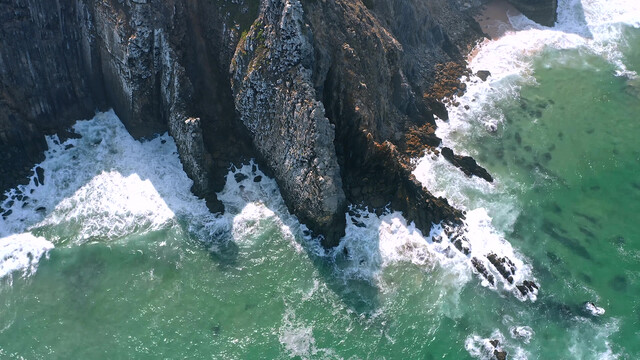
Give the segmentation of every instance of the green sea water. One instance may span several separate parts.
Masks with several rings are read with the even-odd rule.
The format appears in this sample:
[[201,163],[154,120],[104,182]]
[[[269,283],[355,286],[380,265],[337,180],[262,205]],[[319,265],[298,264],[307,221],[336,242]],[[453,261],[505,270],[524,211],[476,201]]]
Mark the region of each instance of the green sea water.
[[[230,175],[223,199],[230,211],[223,217],[209,219],[196,198],[174,199],[175,193],[190,186],[178,167],[169,167],[161,161],[136,170],[135,159],[122,164],[122,154],[132,150],[178,159],[173,148],[159,141],[139,145],[121,135],[111,122],[84,124],[87,142],[49,155],[54,159],[66,150],[71,159],[94,159],[93,164],[61,160],[59,169],[87,170],[89,179],[64,189],[65,198],[25,230],[50,241],[56,246],[40,259],[37,270],[28,276],[17,270],[0,283],[0,358],[51,359],[181,359],[302,359],[448,359],[491,358],[483,339],[498,339],[510,358],[555,359],[639,358],[640,350],[640,216],[640,83],[615,75],[616,67],[600,56],[584,50],[545,50],[533,56],[533,82],[523,82],[517,95],[494,103],[488,113],[505,117],[495,133],[478,124],[452,137],[459,149],[473,154],[497,179],[497,185],[457,184],[445,180],[462,175],[444,165],[432,168],[443,181],[432,184],[438,190],[461,193],[460,206],[486,208],[494,224],[528,264],[541,287],[537,301],[521,301],[508,292],[487,288],[464,264],[442,261],[433,254],[415,261],[416,233],[396,214],[369,218],[365,229],[349,226],[346,242],[364,241],[371,245],[350,249],[351,255],[325,253],[286,210],[272,180],[253,181],[251,165],[239,170],[250,177],[238,183]],[[624,62],[629,70],[640,72],[640,30],[629,28],[624,31]],[[583,311],[584,301],[592,301],[607,311],[598,318]],[[141,208],[136,191],[155,205]],[[206,233],[204,218],[217,223]]]

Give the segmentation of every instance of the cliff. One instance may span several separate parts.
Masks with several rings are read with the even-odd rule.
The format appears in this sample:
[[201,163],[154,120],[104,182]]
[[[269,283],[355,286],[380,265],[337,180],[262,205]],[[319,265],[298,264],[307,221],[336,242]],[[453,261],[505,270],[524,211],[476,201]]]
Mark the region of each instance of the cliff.
[[[468,12],[471,4],[479,5],[482,1],[418,0],[192,0],[79,0],[74,2],[9,0],[0,4],[0,150],[6,155],[0,159],[0,192],[14,186],[43,155],[45,134],[62,133],[77,119],[92,117],[94,110],[112,107],[134,137],[145,138],[166,130],[175,138],[185,171],[194,181],[193,193],[206,198],[212,211],[223,211],[214,192],[221,190],[228,165],[254,158],[277,180],[289,208],[317,234],[323,234],[325,246],[334,246],[344,232],[345,212],[349,204],[367,206],[377,211],[387,207],[399,210],[425,232],[437,222],[458,223],[464,215],[441,198],[434,198],[411,174],[410,157],[438,144],[433,114],[446,118],[446,110],[435,94],[443,69],[456,69],[442,64],[461,64],[470,47],[483,36]],[[458,69],[448,75],[455,78],[461,75]],[[459,164],[476,164],[467,159]],[[451,153],[451,159],[464,159]]]

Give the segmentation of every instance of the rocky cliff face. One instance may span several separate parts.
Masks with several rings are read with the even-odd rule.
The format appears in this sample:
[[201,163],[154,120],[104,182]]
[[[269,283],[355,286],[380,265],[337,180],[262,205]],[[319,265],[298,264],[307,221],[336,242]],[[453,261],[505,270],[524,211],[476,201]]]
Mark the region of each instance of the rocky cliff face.
[[42,160],[42,152],[47,148],[43,134],[63,131],[75,120],[91,116],[95,108],[101,106],[101,77],[91,70],[98,65],[91,60],[95,54],[88,44],[90,32],[86,25],[88,15],[84,6],[74,3],[54,1],[2,1],[0,5],[0,152],[0,190],[5,190],[23,178],[35,162]]
[[[214,193],[221,189],[221,172],[225,173],[230,161],[256,156],[244,129],[236,124],[228,74],[229,62],[238,38],[238,30],[231,25],[229,6],[226,1],[119,1],[115,0],[63,2],[14,0],[0,4],[2,20],[0,39],[0,150],[5,154],[0,161],[0,188],[2,192],[23,178],[34,163],[40,161],[45,146],[44,135],[64,132],[75,120],[92,117],[95,111],[112,107],[136,139],[167,131],[176,139],[185,170],[194,181],[194,192],[209,199],[213,209],[221,210]],[[240,14],[249,10],[244,4],[235,4]],[[223,153],[215,149],[233,149]]]
[[94,110],[112,106],[134,137],[149,137],[166,130],[175,138],[186,173],[194,180],[194,193],[205,197],[213,211],[222,210],[214,194],[221,189],[229,164],[255,158],[277,179],[289,208],[317,234],[325,235],[324,245],[334,246],[343,233],[347,204],[362,205],[379,210],[386,207],[399,210],[426,232],[436,222],[458,222],[463,216],[443,199],[433,197],[411,174],[409,158],[428,145],[438,146],[433,113],[445,118],[446,112],[433,93],[442,63],[458,63],[481,34],[477,24],[462,9],[469,8],[469,2],[442,0],[193,0],[80,0],[73,2],[42,0],[12,0],[0,3],[0,151],[8,155],[0,161],[2,191],[13,185],[38,159],[44,147],[44,134],[64,131],[74,120],[90,117]]
[[254,144],[264,156],[279,183],[286,201],[296,214],[313,229],[325,235],[327,239],[339,238],[344,228],[344,217],[346,202],[334,145],[336,127],[326,118],[324,106],[319,100],[312,83],[313,47],[309,25],[304,22],[302,4],[296,0],[270,0],[265,3],[260,15],[245,38],[241,40],[231,64],[232,82],[236,105],[243,123],[251,132]]
[[[335,246],[343,227],[345,203],[365,205],[373,209],[381,209],[388,205],[399,210],[425,230],[434,222],[460,220],[461,214],[447,204],[446,200],[433,198],[412,176],[406,149],[406,134],[410,129],[433,125],[434,107],[441,112],[443,106],[422,97],[434,84],[436,64],[460,60],[481,33],[473,20],[462,12],[454,1],[321,1],[267,1],[259,17],[239,45],[231,64],[233,89],[236,96],[236,107],[244,123],[254,134],[254,142],[270,160],[282,185],[297,200],[290,206],[295,209],[299,199],[304,199],[302,206],[317,214],[321,208],[332,215],[316,225],[306,214],[302,217],[316,230],[328,235],[324,244]],[[313,171],[311,179],[326,181],[320,186],[310,186],[320,191],[308,193],[309,185],[296,189],[309,171]],[[327,144],[333,144],[328,151],[308,150],[326,148]],[[314,123],[313,132],[304,127]]]

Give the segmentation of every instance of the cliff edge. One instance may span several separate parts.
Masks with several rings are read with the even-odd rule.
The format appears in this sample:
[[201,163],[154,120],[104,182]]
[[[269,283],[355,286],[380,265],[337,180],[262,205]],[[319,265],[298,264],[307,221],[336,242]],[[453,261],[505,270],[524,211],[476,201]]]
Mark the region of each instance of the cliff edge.
[[[426,233],[433,223],[459,223],[464,216],[444,199],[432,196],[412,175],[410,158],[441,143],[435,135],[434,114],[446,119],[438,83],[444,74],[453,79],[463,74],[465,55],[483,34],[469,12],[483,1],[419,0],[225,0],[202,1],[154,0],[82,0],[74,2],[9,0],[0,5],[0,150],[5,154],[0,161],[0,192],[14,186],[41,160],[45,134],[75,135],[65,130],[77,119],[92,117],[94,110],[112,107],[135,138],[145,138],[166,130],[175,138],[184,169],[194,182],[193,193],[205,198],[212,211],[224,211],[216,197],[229,166],[254,158],[277,180],[289,209],[323,239],[324,246],[335,246],[344,232],[347,205],[366,206],[373,210],[396,209]],[[464,159],[451,153],[451,159]],[[467,173],[482,173],[477,168]]]

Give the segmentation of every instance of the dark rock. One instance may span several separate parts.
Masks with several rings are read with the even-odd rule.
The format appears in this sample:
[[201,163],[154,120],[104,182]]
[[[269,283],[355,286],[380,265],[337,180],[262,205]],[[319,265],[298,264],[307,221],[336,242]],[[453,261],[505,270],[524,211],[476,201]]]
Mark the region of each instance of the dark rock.
[[475,257],[471,259],[471,262],[474,267],[482,276],[488,280],[491,285],[495,285],[495,279],[493,275],[489,273],[489,272],[484,265],[480,260]]
[[524,296],[526,296],[528,294],[529,290],[523,285],[516,285],[517,290]]
[[490,71],[485,70],[481,70],[476,73],[476,74],[482,81],[486,81],[491,74]]
[[242,173],[236,173],[235,175],[234,173],[234,178],[237,183],[239,183],[249,178],[248,177],[248,176]]
[[44,170],[42,167],[38,166],[35,170],[36,170],[36,174],[37,178],[42,186],[43,184],[44,186]]
[[221,326],[219,325],[213,325],[211,329],[213,336],[216,337],[220,335],[221,330]]
[[506,360],[507,358],[507,352],[505,351],[500,351],[496,349],[493,353],[496,359],[499,360]]
[[459,168],[468,176],[476,176],[481,178],[489,182],[493,182],[493,178],[483,167],[479,166],[475,160],[472,157],[455,155],[452,149],[447,147],[443,147],[441,153],[443,157],[454,165]]
[[493,253],[489,253],[486,257],[489,261],[508,282],[512,284],[513,282],[513,276],[515,273],[515,265],[509,258],[505,257],[501,257]]
[[253,180],[253,181],[257,183],[257,182],[261,182],[262,180],[262,176],[258,175],[259,176],[255,176]]

